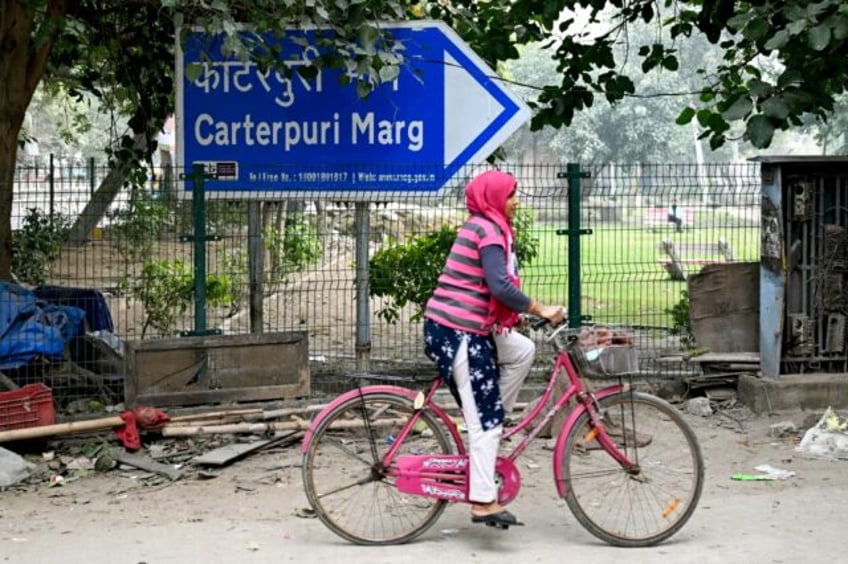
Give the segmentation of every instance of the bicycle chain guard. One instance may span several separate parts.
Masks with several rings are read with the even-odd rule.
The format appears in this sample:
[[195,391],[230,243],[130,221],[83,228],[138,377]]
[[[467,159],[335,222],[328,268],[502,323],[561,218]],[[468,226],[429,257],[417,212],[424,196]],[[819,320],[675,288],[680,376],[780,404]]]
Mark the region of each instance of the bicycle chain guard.
[[[402,455],[398,457],[396,468],[389,473],[395,478],[395,485],[400,492],[455,502],[468,502],[468,475],[469,463],[467,455]],[[521,479],[518,469],[511,460],[498,456],[495,471],[499,487],[498,496],[499,503],[506,504],[514,500],[520,491]]]

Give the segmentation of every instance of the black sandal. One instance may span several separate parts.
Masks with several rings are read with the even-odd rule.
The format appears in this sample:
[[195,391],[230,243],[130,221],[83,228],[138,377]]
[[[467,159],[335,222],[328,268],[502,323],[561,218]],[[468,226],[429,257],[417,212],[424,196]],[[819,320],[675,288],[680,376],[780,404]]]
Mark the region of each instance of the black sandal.
[[485,515],[472,515],[472,523],[481,523],[491,527],[496,527],[506,531],[511,526],[523,526],[524,524],[518,521],[516,517],[507,510],[502,510],[502,511]]

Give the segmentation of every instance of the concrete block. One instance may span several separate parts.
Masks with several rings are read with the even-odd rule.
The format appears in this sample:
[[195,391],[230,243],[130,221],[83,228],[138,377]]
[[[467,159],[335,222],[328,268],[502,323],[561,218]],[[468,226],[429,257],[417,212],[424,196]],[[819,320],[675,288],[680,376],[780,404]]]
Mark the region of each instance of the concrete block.
[[738,400],[759,415],[785,410],[821,410],[831,407],[839,409],[848,407],[848,375],[840,373],[784,374],[776,378],[764,378],[753,375],[743,375],[739,376],[738,393]]

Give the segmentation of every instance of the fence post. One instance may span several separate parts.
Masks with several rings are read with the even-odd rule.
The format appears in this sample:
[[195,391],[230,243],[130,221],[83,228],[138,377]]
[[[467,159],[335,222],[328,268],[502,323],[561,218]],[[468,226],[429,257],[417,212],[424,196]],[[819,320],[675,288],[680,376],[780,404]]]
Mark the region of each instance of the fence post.
[[[568,184],[568,230],[557,230],[558,235],[566,234],[568,238],[568,322],[571,327],[579,327],[583,321],[589,320],[591,316],[583,316],[581,308],[581,253],[580,236],[591,234],[591,230],[580,228],[581,212],[581,178],[589,178],[589,172],[581,172],[579,163],[568,163],[565,176]],[[564,176],[560,173],[559,177]]]
[[95,162],[94,157],[90,157],[88,163],[88,174],[90,191],[90,195],[93,199],[95,192],[96,185],[95,180]]
[[52,228],[54,221],[55,190],[55,175],[54,156],[51,152],[49,156],[49,181],[48,185],[49,189],[49,221]]

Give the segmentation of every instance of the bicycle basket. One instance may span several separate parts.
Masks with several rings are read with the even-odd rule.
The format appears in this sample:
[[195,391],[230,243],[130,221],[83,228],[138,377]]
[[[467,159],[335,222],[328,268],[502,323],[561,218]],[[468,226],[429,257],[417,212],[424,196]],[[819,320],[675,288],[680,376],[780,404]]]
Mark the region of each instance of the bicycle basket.
[[570,352],[581,373],[588,376],[616,376],[638,372],[638,356],[634,346],[632,334],[628,331],[616,329],[612,330],[605,326],[596,326],[589,328],[582,328],[578,338]]
[[609,345],[588,350],[583,353],[586,360],[586,364],[590,372],[596,374],[612,376],[632,373],[638,371],[638,360],[635,348],[631,345]]

